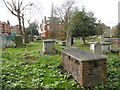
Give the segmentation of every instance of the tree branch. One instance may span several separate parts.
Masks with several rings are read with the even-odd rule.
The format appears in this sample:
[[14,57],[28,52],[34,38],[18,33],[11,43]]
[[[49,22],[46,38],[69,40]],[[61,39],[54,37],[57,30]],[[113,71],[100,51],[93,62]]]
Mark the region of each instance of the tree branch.
[[[12,6],[9,2],[7,2],[5,0],[3,0],[5,5],[7,8],[13,15],[18,16],[14,13],[14,10]],[[8,6],[9,5],[11,7],[11,9]],[[7,4],[9,4],[7,5]],[[11,10],[12,9],[12,10]]]

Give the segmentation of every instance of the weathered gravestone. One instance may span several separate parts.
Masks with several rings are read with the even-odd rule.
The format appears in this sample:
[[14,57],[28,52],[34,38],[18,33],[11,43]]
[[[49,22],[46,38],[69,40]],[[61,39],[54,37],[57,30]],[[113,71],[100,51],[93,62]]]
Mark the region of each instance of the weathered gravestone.
[[89,42],[90,46],[90,50],[93,51],[94,51],[95,44],[98,42]]
[[102,51],[102,45],[100,43],[96,43],[94,47],[94,53],[99,54],[99,55],[103,54]]
[[7,40],[6,43],[6,47],[9,48],[13,48],[14,46],[14,42],[11,40]]
[[105,53],[110,53],[111,51],[111,44],[108,42],[100,42],[102,46],[102,53],[107,54]]
[[25,38],[22,39],[22,44],[25,45]]
[[66,46],[66,41],[62,41],[57,43],[60,45],[65,46]]
[[107,62],[107,57],[100,55],[89,52],[83,51],[77,48],[76,48],[68,47],[70,48],[66,48],[62,50],[62,65],[65,70],[70,73],[77,82],[82,86],[86,87],[90,87],[101,84],[101,82],[105,83],[106,82],[107,74],[107,69],[106,65],[107,67],[106,60]]
[[41,51],[41,53],[46,54],[56,54],[56,50],[54,46],[54,42],[56,41],[53,40],[43,40],[43,51]]
[[90,44],[90,49],[94,54],[95,52],[95,45],[98,43],[102,44],[101,45],[101,47],[102,53],[107,54],[105,53],[110,53],[111,51],[111,44],[108,42],[89,42]]
[[73,44],[73,38],[71,37],[67,37],[66,40],[66,46],[72,46]]
[[0,49],[1,47],[3,51],[6,50],[6,46],[7,38],[6,40],[5,36],[0,35]]
[[16,36],[15,39],[16,47],[22,47],[23,45],[23,41],[22,36]]

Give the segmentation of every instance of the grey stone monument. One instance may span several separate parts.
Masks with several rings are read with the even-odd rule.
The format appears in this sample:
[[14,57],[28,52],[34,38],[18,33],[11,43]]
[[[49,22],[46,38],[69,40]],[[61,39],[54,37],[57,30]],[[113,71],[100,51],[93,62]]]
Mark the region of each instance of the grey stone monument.
[[6,50],[6,45],[7,39],[5,38],[6,37],[1,35],[0,38],[0,46],[1,50],[4,50],[2,51]]
[[93,51],[94,51],[94,47],[97,42],[89,42],[90,46],[90,50]]
[[111,44],[109,42],[89,42],[90,44],[90,49],[94,54],[95,52],[95,45],[98,43],[99,43],[103,46],[101,46],[102,50],[102,53],[106,53],[104,54],[112,52],[111,51]]
[[66,40],[66,46],[72,46],[73,44],[73,39],[70,35],[70,37],[67,37]]
[[102,53],[106,53],[104,54],[109,53],[111,52],[111,44],[108,42],[100,42],[102,46]]
[[94,49],[94,53],[101,55],[102,53],[102,45],[100,43],[96,43],[94,47],[96,47]]
[[43,51],[41,51],[41,53],[46,54],[56,54],[56,50],[54,46],[54,42],[56,41],[53,40],[43,40]]
[[22,36],[16,36],[15,39],[16,47],[22,47],[23,43],[22,38]]

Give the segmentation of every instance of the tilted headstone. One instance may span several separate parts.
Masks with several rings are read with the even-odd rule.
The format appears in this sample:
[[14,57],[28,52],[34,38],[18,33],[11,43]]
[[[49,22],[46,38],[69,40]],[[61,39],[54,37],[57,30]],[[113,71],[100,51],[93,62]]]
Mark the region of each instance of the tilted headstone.
[[15,39],[16,47],[22,47],[23,43],[22,45],[22,36],[16,36]]
[[54,42],[56,41],[52,40],[43,40],[43,49],[42,53],[47,54],[56,54],[56,50],[54,46]]
[[94,49],[94,53],[99,54],[101,55],[102,53],[102,45],[100,43],[96,43],[94,47],[96,47]]
[[66,40],[66,46],[72,46],[73,44],[73,38],[71,37],[67,37]]

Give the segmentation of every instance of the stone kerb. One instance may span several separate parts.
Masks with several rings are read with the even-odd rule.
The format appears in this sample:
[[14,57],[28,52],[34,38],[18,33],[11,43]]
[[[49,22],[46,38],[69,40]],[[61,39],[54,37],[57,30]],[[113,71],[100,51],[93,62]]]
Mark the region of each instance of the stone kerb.
[[78,82],[81,86],[88,87],[94,86],[100,84],[102,82],[106,82],[106,74],[107,70],[106,63],[107,57],[100,55],[89,52],[87,52],[80,50],[79,49],[70,47],[71,48],[66,48],[62,50],[62,65],[64,69],[68,72],[72,74],[72,75]]
[[42,49],[41,53],[46,54],[56,54],[56,50],[54,46],[54,42],[56,41],[53,40],[43,40],[43,51]]

